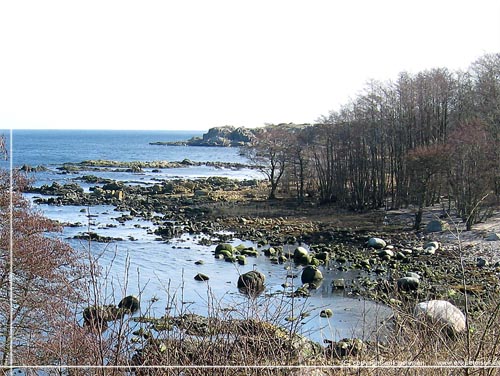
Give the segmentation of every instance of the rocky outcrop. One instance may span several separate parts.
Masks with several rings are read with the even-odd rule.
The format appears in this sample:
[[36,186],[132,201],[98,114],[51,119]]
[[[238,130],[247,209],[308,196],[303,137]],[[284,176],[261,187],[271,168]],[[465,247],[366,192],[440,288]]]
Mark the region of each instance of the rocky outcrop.
[[151,145],[161,145],[184,146],[200,146],[223,147],[234,147],[245,146],[253,139],[254,131],[250,129],[242,127],[226,126],[210,128],[208,132],[201,137],[194,137],[186,141],[164,142],[152,142]]
[[[224,365],[241,365],[246,360],[250,359],[254,360],[260,365],[265,365],[268,359],[289,359],[298,364],[307,363],[324,356],[324,348],[318,343],[288,329],[269,322],[252,319],[219,319],[215,317],[207,317],[189,313],[180,316],[159,318],[139,317],[132,321],[149,324],[154,330],[158,332],[175,328],[184,334],[181,340],[174,339],[170,340],[155,333],[148,335],[146,341],[142,341],[143,345],[134,356],[131,362],[135,365],[166,365],[182,361],[186,362],[186,356],[192,364],[205,364],[207,360],[206,355],[208,349],[212,355],[222,354]],[[133,335],[142,335],[139,331]],[[167,349],[176,349],[168,353]],[[180,355],[179,359],[174,358]]]

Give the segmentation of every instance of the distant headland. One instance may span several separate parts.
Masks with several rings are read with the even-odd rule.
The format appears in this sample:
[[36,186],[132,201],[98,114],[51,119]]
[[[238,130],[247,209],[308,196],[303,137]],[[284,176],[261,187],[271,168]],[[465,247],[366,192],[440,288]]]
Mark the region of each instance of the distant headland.
[[162,145],[185,146],[200,146],[223,147],[237,147],[247,145],[252,140],[255,131],[249,128],[230,126],[223,126],[219,127],[210,128],[202,137],[194,137],[188,140],[184,141],[162,142],[164,141],[152,142],[149,144],[153,145]]

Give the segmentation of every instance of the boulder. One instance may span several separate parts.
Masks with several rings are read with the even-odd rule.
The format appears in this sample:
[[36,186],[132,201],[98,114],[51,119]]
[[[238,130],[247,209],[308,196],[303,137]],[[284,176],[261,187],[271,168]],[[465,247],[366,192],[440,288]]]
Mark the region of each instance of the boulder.
[[246,256],[244,255],[237,255],[236,258],[239,265],[246,265],[247,263]]
[[118,308],[125,310],[132,314],[136,312],[140,309],[140,304],[139,300],[136,296],[130,295],[131,296],[127,296],[120,301],[118,305]]
[[223,243],[216,246],[215,253],[216,257],[219,254],[233,254],[235,250],[235,249],[233,246],[233,245],[227,243]]
[[303,247],[299,246],[294,250],[294,254],[293,257],[295,262],[302,263],[309,263],[310,259],[308,250]]
[[102,187],[103,190],[110,191],[118,191],[123,190],[124,186],[125,185],[121,182],[115,181],[104,184]]
[[433,255],[439,249],[440,245],[437,241],[432,241],[425,244],[424,247],[423,253],[426,254]]
[[106,305],[102,306],[90,306],[84,309],[83,314],[84,324],[100,331],[105,331],[108,327],[107,322],[115,320],[123,316],[123,312],[117,307],[113,305]]
[[444,300],[431,300],[423,302],[417,304],[414,311],[414,314],[417,319],[426,319],[438,325],[450,335],[454,335],[466,331],[466,319],[464,314],[455,306],[449,302]]
[[257,257],[259,256],[259,252],[253,247],[247,247],[243,249],[240,252],[241,255],[253,257]]
[[316,283],[322,280],[323,280],[323,275],[321,271],[315,266],[307,266],[302,270],[301,280],[303,284],[310,283]]
[[264,284],[265,280],[265,275],[259,272],[254,270],[243,274],[239,278],[237,284],[238,289],[243,293],[252,296],[256,296],[263,292],[265,288]]
[[375,237],[371,237],[367,242],[368,247],[372,247],[377,249],[381,249],[386,247],[386,242],[382,239]]
[[324,262],[325,262],[329,261],[330,257],[330,256],[329,252],[326,251],[322,251],[315,254],[315,258]]
[[420,279],[419,278],[411,277],[403,277],[399,279],[398,278],[397,284],[398,290],[403,291],[416,291],[418,288],[420,283]]
[[194,278],[195,280],[200,281],[208,281],[209,279],[210,278],[206,275],[202,273],[198,273]]
[[418,279],[422,278],[420,276],[420,275],[414,272],[407,272],[405,275],[405,277],[410,277]]
[[332,287],[335,289],[345,289],[345,280],[344,278],[340,278],[338,279],[334,279],[332,282]]
[[320,312],[320,317],[325,318],[331,318],[333,315],[333,311],[330,309],[325,309]]
[[339,359],[349,356],[358,356],[367,348],[363,341],[357,338],[345,338],[337,342],[333,342],[328,340],[324,341],[330,344],[325,350],[326,356]]
[[392,250],[386,249],[384,249],[378,252],[378,256],[381,258],[390,258],[394,257],[394,252]]
[[478,257],[476,260],[476,266],[480,268],[485,267],[489,265],[489,262],[485,259],[481,257]]
[[268,257],[275,256],[277,253],[276,249],[274,247],[270,247],[270,248],[264,250],[264,254]]
[[446,230],[450,227],[449,226],[445,221],[437,220],[431,220],[426,226],[425,231],[426,233],[437,232],[441,232]]
[[492,233],[488,235],[485,239],[485,240],[490,241],[500,241],[500,234],[496,233]]

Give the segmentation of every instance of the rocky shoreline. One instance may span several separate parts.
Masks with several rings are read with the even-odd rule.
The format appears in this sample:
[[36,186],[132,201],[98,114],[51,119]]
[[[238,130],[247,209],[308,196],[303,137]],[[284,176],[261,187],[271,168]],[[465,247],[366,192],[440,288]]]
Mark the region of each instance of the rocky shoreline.
[[[185,159],[181,161],[152,161],[148,162],[136,161],[127,161],[129,162],[106,160],[89,160],[76,163],[65,163],[57,169],[63,173],[78,173],[84,171],[128,172],[135,173],[143,172],[146,169],[152,169],[152,172],[158,172],[163,169],[181,168],[199,166],[206,166],[218,168],[238,169],[249,168],[255,168],[257,167],[244,164],[231,162],[197,162]],[[23,171],[36,172],[36,169],[40,169],[42,167],[32,168],[28,166],[23,166]]]
[[[427,232],[417,233],[411,229],[411,213],[407,211],[377,211],[355,213],[310,202],[299,204],[293,199],[267,200],[268,188],[264,180],[238,180],[221,177],[190,179],[159,179],[153,183],[136,184],[85,174],[90,171],[128,171],[139,174],[144,168],[155,169],[186,166],[189,162],[139,162],[86,161],[76,164],[64,164],[59,173],[75,175],[69,183],[32,187],[26,191],[35,194],[34,203],[45,205],[68,205],[81,206],[112,205],[121,215],[115,219],[120,224],[137,219],[150,221],[154,227],[140,227],[161,242],[168,242],[185,234],[203,234],[198,244],[211,247],[214,257],[230,263],[248,264],[253,257],[263,254],[269,262],[281,268],[289,261],[301,266],[300,276],[290,274],[291,278],[300,277],[300,282],[294,287],[282,285],[283,290],[272,294],[284,294],[288,297],[308,297],[324,283],[322,272],[345,271],[352,277],[331,280],[331,291],[342,290],[347,297],[369,299],[392,308],[392,312],[411,312],[424,304],[450,304],[460,315],[467,310],[469,317],[478,318],[500,297],[500,257],[493,251],[499,241],[482,230],[456,236],[438,215],[439,209],[429,208],[423,222],[428,225]],[[316,356],[338,359],[366,351],[367,346],[379,346],[356,338],[345,338],[339,341],[329,341],[325,347],[302,336],[295,336],[283,350],[299,358],[314,360]],[[176,326],[207,330],[211,336],[221,330],[221,335],[238,329],[240,323],[233,320],[212,322],[198,315],[190,315],[165,322],[163,318],[139,316],[133,319],[158,332]],[[264,291],[264,275],[254,270],[257,279],[239,283],[240,293],[247,286],[258,295]],[[85,231],[78,234],[75,238],[107,243],[127,240]],[[148,331],[146,342],[134,358],[140,365],[145,360],[140,356],[158,344]],[[464,318],[460,316],[458,322],[446,323],[456,331],[464,331]],[[270,326],[273,340],[280,341],[279,333],[283,330],[280,326]],[[232,246],[234,238],[252,242],[254,246]],[[210,275],[199,273],[193,277],[199,281],[209,281]],[[321,310],[320,317],[329,318],[333,313],[329,308]],[[395,313],[389,325],[399,325],[399,316]],[[64,223],[65,226],[86,227],[80,223]],[[241,168],[237,165],[223,164],[224,167]],[[202,336],[206,333],[194,332],[195,336]],[[300,320],[289,316],[286,320]],[[157,329],[160,323],[166,328]]]
[[[128,184],[110,179],[102,179],[95,176],[78,174],[75,181],[62,185],[57,183],[27,190],[42,196],[35,199],[37,204],[91,206],[104,204],[114,206],[117,211],[126,212],[117,221],[128,221],[138,217],[150,221],[158,228],[154,232],[158,240],[165,241],[186,233],[210,235],[204,245],[218,244],[208,240],[212,237],[218,241],[230,242],[233,237],[254,242],[259,253],[272,248],[278,251],[269,255],[270,262],[278,263],[294,256],[280,252],[284,244],[308,244],[310,254],[299,263],[344,271],[355,270],[360,272],[357,279],[346,283],[348,295],[363,296],[391,306],[428,299],[444,299],[464,307],[466,293],[471,312],[478,311],[499,294],[498,272],[500,274],[500,262],[490,254],[488,258],[479,256],[482,246],[471,242],[462,244],[446,239],[447,232],[416,233],[407,228],[400,216],[386,212],[355,214],[331,208],[321,207],[311,203],[299,206],[293,201],[267,201],[264,181],[254,180],[241,181],[218,177],[192,180],[188,179],[165,180],[145,186]],[[172,164],[104,161],[86,161],[79,164],[70,164],[80,172],[95,168],[119,169],[142,168],[161,168]],[[81,237],[104,242],[120,240],[85,232]],[[410,287],[402,288],[400,280],[407,277],[410,272],[419,277]],[[384,246],[367,243],[370,238],[381,238]],[[86,193],[77,181],[94,184]],[[213,234],[224,230],[229,234],[222,238]],[[433,252],[429,252],[428,243],[436,242]]]

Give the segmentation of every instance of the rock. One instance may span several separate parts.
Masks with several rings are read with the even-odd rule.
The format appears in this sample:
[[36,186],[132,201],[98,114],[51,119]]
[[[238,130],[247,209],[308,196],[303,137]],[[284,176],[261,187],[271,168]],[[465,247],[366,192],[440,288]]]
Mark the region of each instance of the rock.
[[305,264],[309,263],[310,259],[308,250],[303,247],[299,246],[294,250],[294,254],[293,257],[295,262],[301,263],[305,263]]
[[210,278],[206,275],[202,273],[198,273],[194,278],[195,280],[200,281],[208,281],[209,279]]
[[337,342],[327,341],[330,345],[324,350],[327,356],[340,359],[349,356],[357,356],[361,354],[361,352],[365,350],[366,346],[362,340],[355,338],[349,339],[345,338]]
[[342,278],[338,279],[334,279],[332,282],[332,285],[334,289],[345,289],[345,280]]
[[123,316],[123,312],[117,307],[113,305],[105,305],[103,306],[91,306],[84,309],[83,314],[84,324],[92,327],[101,331],[105,331],[108,327],[107,322],[115,320]]
[[330,257],[330,256],[329,252],[323,251],[319,252],[315,255],[315,258],[324,262],[325,262],[329,261]]
[[425,244],[424,247],[423,253],[426,254],[430,255],[434,255],[437,250],[439,249],[440,245],[437,241],[432,241]]
[[315,266],[307,266],[302,270],[301,280],[303,284],[310,283],[315,283],[320,281],[323,280],[323,275],[321,271]]
[[28,172],[30,173],[37,172],[41,172],[49,170],[44,166],[42,166],[40,165],[35,167],[28,165],[24,164],[20,169],[20,171]]
[[258,257],[259,253],[255,248],[251,247],[246,247],[248,248],[245,248],[240,251],[241,255],[253,257]]
[[500,241],[500,234],[496,233],[492,233],[488,235],[485,239],[485,240],[490,241]]
[[118,308],[125,310],[132,314],[136,312],[140,309],[140,304],[139,300],[136,296],[130,295],[131,296],[127,296],[120,301],[118,305]]
[[325,309],[320,312],[320,317],[325,318],[331,318],[333,315],[333,311],[330,309]]
[[121,182],[115,181],[103,185],[102,188],[103,190],[108,191],[119,191],[123,190],[124,186],[125,185]]
[[282,264],[288,261],[287,257],[284,255],[279,255],[278,258],[278,263]]
[[476,259],[477,263],[476,265],[480,268],[488,266],[489,264],[487,260],[481,257],[479,257]]
[[384,249],[378,252],[378,256],[381,258],[385,258],[389,257],[390,258],[394,257],[394,252],[392,250],[386,249]]
[[226,250],[222,250],[215,254],[215,256],[216,258],[231,259],[235,258],[233,254],[230,251]]
[[317,266],[321,265],[322,261],[314,257],[310,257],[308,263],[308,265]]
[[407,272],[405,275],[405,277],[410,277],[418,279],[422,278],[420,276],[420,275],[414,272]]
[[449,225],[445,221],[437,220],[431,220],[426,226],[425,231],[426,233],[437,232],[441,232],[446,230],[449,229]]
[[222,251],[230,252],[228,253],[233,254],[235,250],[235,249],[231,244],[225,243],[223,243],[216,246],[215,253],[216,257],[219,254],[224,254],[224,252]]
[[403,277],[399,279],[398,278],[397,284],[398,290],[403,291],[415,291],[418,289],[420,282],[419,278],[409,277]]
[[386,243],[385,241],[379,238],[373,237],[368,240],[367,245],[374,248],[379,249],[385,248],[387,244]]
[[207,133],[203,134],[202,137],[194,137],[186,141],[162,142],[151,142],[150,145],[172,145],[177,146],[181,145],[196,146],[217,146],[219,147],[228,146],[238,147],[247,145],[254,137],[254,130],[242,127],[226,126],[214,127],[209,129]]
[[265,279],[265,275],[259,272],[254,270],[243,274],[239,278],[237,284],[238,289],[243,293],[252,296],[257,296],[264,291],[265,287],[264,285]]
[[277,253],[276,249],[273,247],[271,247],[269,248],[265,250],[264,249],[264,254],[268,257],[270,257],[276,255]]
[[449,302],[444,300],[432,300],[423,302],[417,304],[414,311],[414,314],[417,319],[427,319],[438,325],[450,335],[454,335],[465,331],[466,327],[466,319],[464,314],[455,306]]

